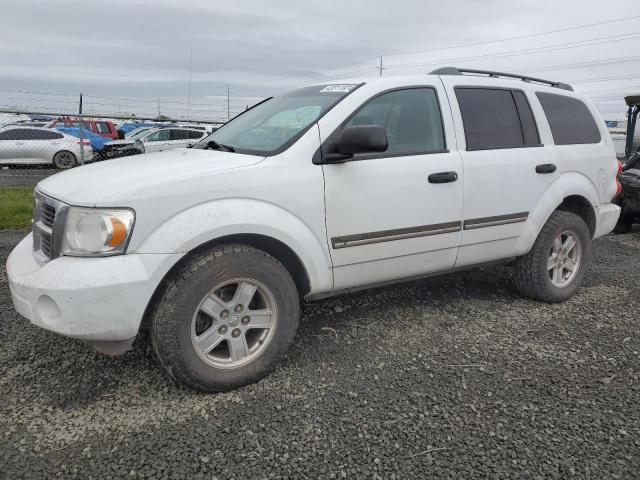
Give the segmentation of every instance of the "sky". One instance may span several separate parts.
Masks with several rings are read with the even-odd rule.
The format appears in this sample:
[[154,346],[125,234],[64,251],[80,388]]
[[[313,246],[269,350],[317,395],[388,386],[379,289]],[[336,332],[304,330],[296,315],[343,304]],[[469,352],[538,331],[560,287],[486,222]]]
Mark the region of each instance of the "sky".
[[227,117],[227,87],[229,91],[231,116],[259,99],[309,83],[364,76],[378,76],[381,55],[384,75],[424,74],[443,65],[521,73],[571,83],[576,90],[592,98],[606,119],[624,119],[623,94],[640,93],[640,1],[563,0],[488,0],[484,1],[382,0],[289,0],[220,2],[208,0],[62,0],[50,1],[22,0],[3,3],[0,18],[0,108],[21,107],[64,112],[76,111],[79,92],[85,93],[85,112],[154,115],[159,112],[168,116],[215,119]]

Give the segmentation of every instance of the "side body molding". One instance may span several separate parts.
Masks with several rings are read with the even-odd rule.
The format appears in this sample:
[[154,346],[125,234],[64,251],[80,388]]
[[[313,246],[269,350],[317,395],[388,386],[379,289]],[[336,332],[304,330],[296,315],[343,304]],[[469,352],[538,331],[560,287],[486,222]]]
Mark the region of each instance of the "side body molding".
[[245,234],[255,234],[267,236],[280,241],[293,250],[304,266],[308,275],[311,289],[310,294],[329,291],[333,288],[333,279],[326,239],[315,234],[312,228],[295,215],[279,206],[259,200],[246,198],[229,198],[199,204],[177,213],[165,221],[156,229],[149,234],[136,249],[135,253],[151,254],[156,253],[186,253],[207,242],[230,235]]

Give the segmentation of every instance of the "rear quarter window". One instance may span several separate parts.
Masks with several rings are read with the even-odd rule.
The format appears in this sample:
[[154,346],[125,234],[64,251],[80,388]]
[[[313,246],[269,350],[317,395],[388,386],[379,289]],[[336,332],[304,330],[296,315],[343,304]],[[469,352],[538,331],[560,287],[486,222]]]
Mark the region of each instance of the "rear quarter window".
[[536,95],[541,104],[550,127],[555,145],[589,144],[600,142],[601,136],[596,122],[587,106],[580,100],[569,96],[543,92],[536,92]]

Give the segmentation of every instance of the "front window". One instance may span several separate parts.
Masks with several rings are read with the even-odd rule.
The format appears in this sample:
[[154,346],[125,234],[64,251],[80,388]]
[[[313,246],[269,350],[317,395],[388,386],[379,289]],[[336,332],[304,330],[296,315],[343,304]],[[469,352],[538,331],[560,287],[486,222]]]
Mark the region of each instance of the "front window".
[[366,104],[346,123],[346,127],[362,125],[376,125],[384,128],[387,136],[388,147],[384,155],[399,155],[403,154],[441,152],[445,149],[445,141],[441,115],[435,89],[427,87],[401,89],[383,94]]
[[322,116],[358,86],[354,84],[320,85],[298,89],[277,97],[266,100],[235,118],[199,142],[194,148],[206,148],[209,140],[233,147],[236,152],[258,155],[273,155],[281,152],[290,146]]
[[168,130],[159,130],[155,132],[148,135],[145,139],[145,140],[150,142],[159,141],[168,141],[170,137],[170,131]]
[[132,134],[131,134],[126,138],[135,140],[149,133],[150,129],[148,128],[141,128],[143,129],[139,129]]

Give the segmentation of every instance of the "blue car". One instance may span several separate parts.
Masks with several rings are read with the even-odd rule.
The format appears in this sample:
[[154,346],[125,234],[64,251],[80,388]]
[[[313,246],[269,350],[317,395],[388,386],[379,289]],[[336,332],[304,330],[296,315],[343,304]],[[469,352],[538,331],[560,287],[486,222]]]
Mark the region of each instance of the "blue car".
[[[90,141],[92,148],[97,155],[103,149],[105,144],[112,140],[111,138],[104,137],[86,129],[83,129],[83,138]],[[70,135],[80,138],[80,129],[76,127],[57,126],[56,129],[57,130]]]

